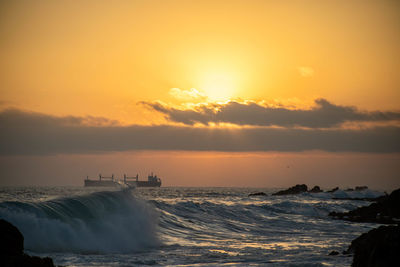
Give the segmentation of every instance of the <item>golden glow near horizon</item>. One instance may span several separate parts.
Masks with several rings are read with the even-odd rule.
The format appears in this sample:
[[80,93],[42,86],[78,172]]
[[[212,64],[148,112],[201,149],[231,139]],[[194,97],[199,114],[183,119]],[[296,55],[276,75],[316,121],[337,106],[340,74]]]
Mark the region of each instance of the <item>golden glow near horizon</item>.
[[262,101],[278,99],[297,99],[301,102],[309,102],[318,97],[323,97],[335,103],[346,105],[354,105],[367,110],[384,110],[399,109],[400,89],[400,65],[398,45],[400,41],[399,5],[397,1],[184,1],[150,1],[82,1],[25,1],[1,2],[0,7],[0,103],[2,107],[11,106],[55,115],[102,116],[118,120],[125,124],[134,123],[143,124],[164,122],[161,116],[141,107],[137,102],[158,100],[173,104],[224,101],[235,99]]
[[235,86],[234,75],[229,73],[220,73],[211,71],[209,72],[205,72],[204,79],[200,86],[205,91],[205,95],[207,95],[210,99],[218,101],[228,100],[235,96]]

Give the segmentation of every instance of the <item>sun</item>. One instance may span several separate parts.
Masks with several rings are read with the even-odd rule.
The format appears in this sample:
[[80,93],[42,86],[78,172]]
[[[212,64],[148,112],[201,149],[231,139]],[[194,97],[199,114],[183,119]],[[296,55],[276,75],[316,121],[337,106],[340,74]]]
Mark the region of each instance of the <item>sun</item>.
[[236,81],[235,76],[229,73],[219,72],[218,73],[214,72],[209,72],[204,75],[201,80],[199,84],[199,89],[201,89],[211,100],[216,101],[225,101],[230,99],[235,96],[236,88]]

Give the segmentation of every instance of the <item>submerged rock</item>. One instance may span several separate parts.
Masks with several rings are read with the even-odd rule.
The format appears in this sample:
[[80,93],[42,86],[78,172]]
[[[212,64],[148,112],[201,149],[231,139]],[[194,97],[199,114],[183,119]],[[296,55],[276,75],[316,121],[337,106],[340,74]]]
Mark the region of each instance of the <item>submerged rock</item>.
[[319,193],[324,191],[322,190],[321,190],[319,186],[315,186],[310,190],[307,192],[314,193]]
[[305,192],[307,192],[307,185],[303,184],[296,184],[298,185],[288,188],[289,189],[279,191],[271,195],[282,195],[297,194]]
[[400,249],[400,225],[396,226],[382,226],[363,234],[359,237],[353,240],[347,251],[344,252],[344,254],[354,253],[352,267],[377,267],[384,266],[389,267],[400,266],[400,259],[399,255]]
[[387,196],[376,198],[378,202],[370,204],[369,206],[357,208],[357,209],[347,212],[333,212],[329,213],[329,216],[349,221],[358,222],[363,222],[380,223],[391,224],[396,223],[400,221],[400,189],[397,189]]
[[7,221],[0,219],[0,266],[7,267],[18,267],[22,266],[41,267],[54,267],[52,259],[47,257],[46,258],[42,258],[35,256],[29,256],[23,252],[23,246],[24,238],[20,231],[13,225]]
[[335,256],[341,254],[337,251],[334,250],[332,251],[327,255],[331,256]]
[[266,196],[267,194],[263,192],[258,192],[254,193],[251,193],[247,196]]

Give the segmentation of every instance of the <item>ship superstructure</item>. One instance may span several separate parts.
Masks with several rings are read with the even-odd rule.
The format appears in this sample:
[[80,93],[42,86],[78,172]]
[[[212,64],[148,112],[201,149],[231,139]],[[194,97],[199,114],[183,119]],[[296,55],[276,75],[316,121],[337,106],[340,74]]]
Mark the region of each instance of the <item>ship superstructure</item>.
[[117,186],[118,184],[116,180],[114,180],[114,174],[111,174],[113,175],[109,177],[103,176],[100,173],[99,175],[99,179],[97,180],[89,179],[88,175],[87,177],[84,181],[84,186],[101,187],[110,187]]
[[125,184],[132,187],[160,187],[162,182],[161,183],[161,179],[152,173],[151,173],[148,177],[147,181],[140,181],[139,179],[139,175],[133,176],[135,177],[130,177],[125,174],[124,173],[124,177],[123,181],[120,181],[116,179],[114,179],[114,174],[108,177],[100,175],[99,173],[99,179],[97,180],[91,179],[87,176],[85,180],[84,181],[84,186],[87,187],[112,187],[121,185],[121,183]]
[[124,174],[124,183],[130,185],[132,185],[138,187],[160,187],[162,182],[161,183],[161,179],[152,173],[149,175],[148,176],[148,180],[146,181],[139,181],[139,177],[138,174],[134,177],[128,177],[128,176]]

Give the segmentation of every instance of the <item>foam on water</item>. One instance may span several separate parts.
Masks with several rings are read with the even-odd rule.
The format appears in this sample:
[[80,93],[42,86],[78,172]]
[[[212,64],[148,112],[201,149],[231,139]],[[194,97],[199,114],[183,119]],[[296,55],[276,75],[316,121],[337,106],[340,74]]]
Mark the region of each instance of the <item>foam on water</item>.
[[0,217],[11,222],[21,231],[25,238],[25,249],[36,252],[67,252],[92,253],[132,252],[155,246],[159,243],[156,234],[156,213],[154,209],[143,201],[134,197],[129,190],[112,192],[98,192],[87,195],[58,199],[36,203],[32,202],[28,203],[14,201],[0,203]]
[[[268,266],[349,266],[352,258],[342,255],[334,257],[327,255],[333,250],[342,251],[346,249],[352,240],[362,233],[377,226],[373,224],[351,223],[330,218],[327,214],[332,211],[347,211],[370,203],[366,201],[333,198],[359,198],[379,196],[383,193],[368,190],[356,192],[337,191],[333,193],[305,193],[297,195],[279,196],[270,195],[276,190],[265,189],[266,196],[248,197],[255,190],[247,189],[209,188],[177,188],[137,189],[133,192],[125,191],[85,193],[87,195],[65,197],[65,192],[81,192],[82,188],[61,190],[62,198],[42,201],[43,195],[41,189],[31,196],[37,195],[40,201],[24,201],[4,202],[0,203],[0,218],[4,218],[17,226],[25,236],[25,246],[28,250],[41,253],[41,256],[51,256],[57,264],[65,266],[126,266],[150,264],[157,265],[218,266],[222,265],[243,266],[253,265]],[[11,195],[10,190],[5,190]]]

